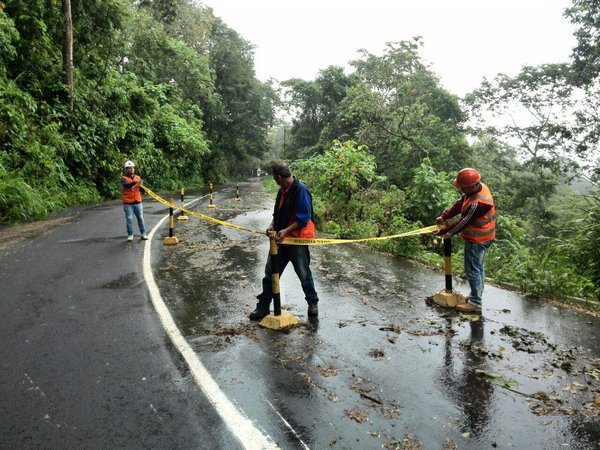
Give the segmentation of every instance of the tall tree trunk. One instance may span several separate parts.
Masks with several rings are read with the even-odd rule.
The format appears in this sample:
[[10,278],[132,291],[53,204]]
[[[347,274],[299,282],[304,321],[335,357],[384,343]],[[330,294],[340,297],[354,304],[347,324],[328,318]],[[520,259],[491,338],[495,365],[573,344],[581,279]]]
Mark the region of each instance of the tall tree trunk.
[[73,31],[71,9],[71,0],[63,0],[64,30],[63,53],[63,64],[66,77],[66,81],[69,91],[69,111],[73,112],[74,79],[73,81]]

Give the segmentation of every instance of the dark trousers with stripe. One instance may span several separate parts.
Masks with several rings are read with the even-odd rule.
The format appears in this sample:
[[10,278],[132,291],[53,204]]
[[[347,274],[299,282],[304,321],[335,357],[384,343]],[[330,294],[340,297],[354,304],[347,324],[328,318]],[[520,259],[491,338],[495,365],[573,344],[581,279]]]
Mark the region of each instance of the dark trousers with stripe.
[[[308,246],[284,245],[279,245],[278,249],[279,271],[280,277],[290,261],[299,279],[308,304],[314,304],[318,303],[319,299],[315,289],[313,277],[310,268],[310,254]],[[257,307],[266,309],[270,307],[273,296],[271,280],[271,256],[269,256],[265,268],[265,275],[262,281],[262,293],[257,296],[259,302]]]

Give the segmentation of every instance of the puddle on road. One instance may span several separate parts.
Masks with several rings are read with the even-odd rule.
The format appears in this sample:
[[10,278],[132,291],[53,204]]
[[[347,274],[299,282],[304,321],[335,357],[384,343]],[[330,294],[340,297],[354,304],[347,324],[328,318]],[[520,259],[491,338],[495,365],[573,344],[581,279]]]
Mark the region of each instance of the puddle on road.
[[[267,238],[192,220],[176,227],[182,243],[173,252],[164,252],[156,269],[157,282],[182,331],[227,395],[284,448],[297,448],[299,440],[282,425],[280,413],[310,448],[420,448],[530,448],[532,441],[542,447],[562,445],[588,449],[600,440],[600,408],[594,401],[600,394],[600,337],[588,331],[598,329],[600,319],[587,317],[523,299],[516,294],[486,286],[486,307],[483,318],[459,315],[426,303],[425,298],[444,287],[444,275],[358,245],[311,248],[312,269],[321,302],[319,321],[307,322],[305,300],[291,265],[283,276],[283,306],[303,319],[301,326],[283,333],[266,330],[247,320],[247,314],[254,308],[268,250]],[[210,212],[202,205],[198,211],[262,231],[270,220],[271,199],[250,182],[241,203],[217,198],[218,209]],[[464,283],[457,279],[457,287],[465,291]],[[260,209],[260,213],[247,213],[248,208]],[[517,383],[502,385],[501,380],[513,380]]]

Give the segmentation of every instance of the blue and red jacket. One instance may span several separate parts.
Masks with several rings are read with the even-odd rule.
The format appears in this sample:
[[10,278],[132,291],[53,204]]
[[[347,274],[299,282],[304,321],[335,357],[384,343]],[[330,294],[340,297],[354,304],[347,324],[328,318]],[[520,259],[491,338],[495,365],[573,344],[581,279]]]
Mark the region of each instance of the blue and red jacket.
[[294,177],[294,182],[286,189],[280,188],[278,192],[273,214],[273,225],[276,232],[286,228],[294,222],[298,222],[298,228],[289,233],[290,237],[307,238],[315,238],[314,212],[311,193],[306,186]]

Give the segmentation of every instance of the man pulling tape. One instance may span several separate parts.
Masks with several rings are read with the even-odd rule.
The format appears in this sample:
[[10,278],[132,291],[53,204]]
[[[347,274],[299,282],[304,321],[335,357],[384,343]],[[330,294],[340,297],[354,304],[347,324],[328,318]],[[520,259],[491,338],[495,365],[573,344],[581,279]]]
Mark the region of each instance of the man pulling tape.
[[[293,176],[288,166],[283,163],[276,163],[271,167],[274,180],[280,186],[274,206],[273,219],[266,232],[276,231],[275,239],[279,242],[278,261],[279,275],[283,274],[287,264],[291,262],[302,286],[308,306],[308,316],[318,317],[318,305],[319,299],[315,289],[310,264],[310,253],[308,245],[288,245],[285,241],[286,237],[290,237],[310,240],[315,238],[314,212],[311,194],[306,186]],[[257,297],[259,301],[255,309],[250,315],[250,320],[260,320],[269,315],[270,305],[273,298],[272,285],[271,261],[269,256],[265,268],[265,275],[262,281],[262,291]]]

